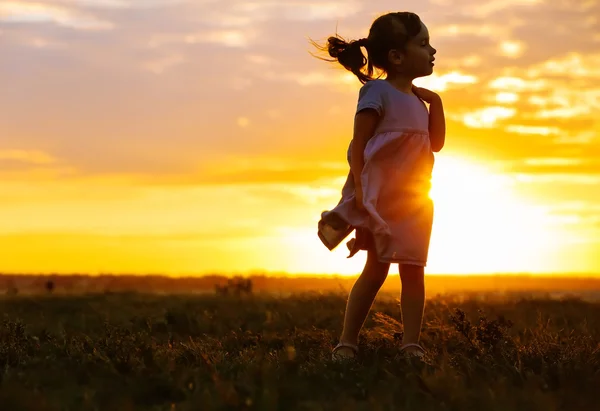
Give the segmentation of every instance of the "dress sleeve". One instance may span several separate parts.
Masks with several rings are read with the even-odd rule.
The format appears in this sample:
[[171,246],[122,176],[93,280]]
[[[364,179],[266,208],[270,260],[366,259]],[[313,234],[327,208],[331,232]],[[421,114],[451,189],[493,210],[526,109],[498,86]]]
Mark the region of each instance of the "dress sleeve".
[[366,109],[372,109],[376,111],[381,116],[384,112],[384,103],[382,93],[382,89],[378,81],[369,81],[362,86],[359,92],[358,104],[357,109],[357,113]]

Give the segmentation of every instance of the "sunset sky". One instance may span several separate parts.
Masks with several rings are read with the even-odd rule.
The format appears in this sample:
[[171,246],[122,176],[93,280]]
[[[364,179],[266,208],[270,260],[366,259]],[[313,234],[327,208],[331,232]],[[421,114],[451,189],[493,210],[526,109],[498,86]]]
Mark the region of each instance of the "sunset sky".
[[0,272],[164,273],[168,274],[273,272],[357,274],[362,268],[364,254],[348,260],[345,245],[330,253],[319,241],[315,229],[321,211],[335,206],[349,168],[345,160],[360,83],[344,70],[310,56],[309,38],[320,41],[337,31],[346,38],[366,37],[372,19],[399,6],[418,13],[430,30],[432,44],[438,50],[434,75],[415,82],[441,93],[446,108],[447,146],[436,157],[432,195],[437,205],[428,269],[429,273],[560,272],[600,273],[600,0],[415,0],[409,1],[225,0],[64,0],[0,1]]

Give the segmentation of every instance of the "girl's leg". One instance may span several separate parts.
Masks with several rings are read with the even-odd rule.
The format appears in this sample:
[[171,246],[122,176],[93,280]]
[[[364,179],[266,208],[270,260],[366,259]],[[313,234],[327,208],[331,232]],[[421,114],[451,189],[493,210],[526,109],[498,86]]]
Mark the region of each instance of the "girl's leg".
[[[385,281],[389,271],[390,264],[380,262],[375,251],[369,250],[366,263],[362,273],[355,283],[349,295],[346,308],[343,330],[340,340],[340,342],[357,345],[359,333],[369,312],[375,298],[379,290]],[[337,352],[344,357],[344,355],[353,356],[352,350],[346,347],[342,347]]]
[[[420,336],[425,300],[424,271],[424,267],[415,265],[401,264],[399,268],[402,286],[401,291],[401,307],[403,323],[404,327],[403,344],[418,344]],[[409,352],[419,351],[418,347],[407,347],[405,352]]]

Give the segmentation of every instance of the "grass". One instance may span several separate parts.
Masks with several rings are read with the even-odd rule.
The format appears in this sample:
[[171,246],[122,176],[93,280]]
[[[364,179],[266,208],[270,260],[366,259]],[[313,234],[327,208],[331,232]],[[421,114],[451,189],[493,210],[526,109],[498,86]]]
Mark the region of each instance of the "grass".
[[0,326],[0,402],[2,410],[307,410],[483,410],[488,411],[521,410],[594,410],[600,408],[597,392],[600,385],[600,304],[571,299],[559,301],[518,297],[501,299],[436,297],[428,301],[422,343],[429,351],[427,363],[411,363],[396,354],[402,333],[397,300],[379,297],[361,335],[361,356],[357,363],[341,364],[330,362],[330,350],[339,335],[346,295],[295,294],[286,298],[266,295],[242,297],[196,296],[162,296],[127,293],[81,296],[17,296],[0,298],[0,307],[4,317]]

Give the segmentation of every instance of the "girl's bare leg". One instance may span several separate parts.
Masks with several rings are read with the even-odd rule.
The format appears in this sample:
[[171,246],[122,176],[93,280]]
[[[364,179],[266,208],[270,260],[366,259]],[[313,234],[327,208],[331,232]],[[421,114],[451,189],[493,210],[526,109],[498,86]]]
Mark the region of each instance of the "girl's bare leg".
[[[367,261],[362,273],[355,283],[349,295],[347,303],[342,334],[339,342],[357,345],[359,333],[370,310],[374,300],[377,294],[387,277],[389,270],[390,264],[380,262],[375,251],[368,251]],[[353,356],[354,354],[350,348],[342,347],[336,353],[342,356]]]
[[[417,344],[419,343],[425,300],[424,271],[424,267],[415,265],[401,264],[399,269],[402,286],[401,291],[401,309],[404,328],[403,345],[412,343]],[[418,351],[418,347],[408,347],[405,352],[411,352]]]

